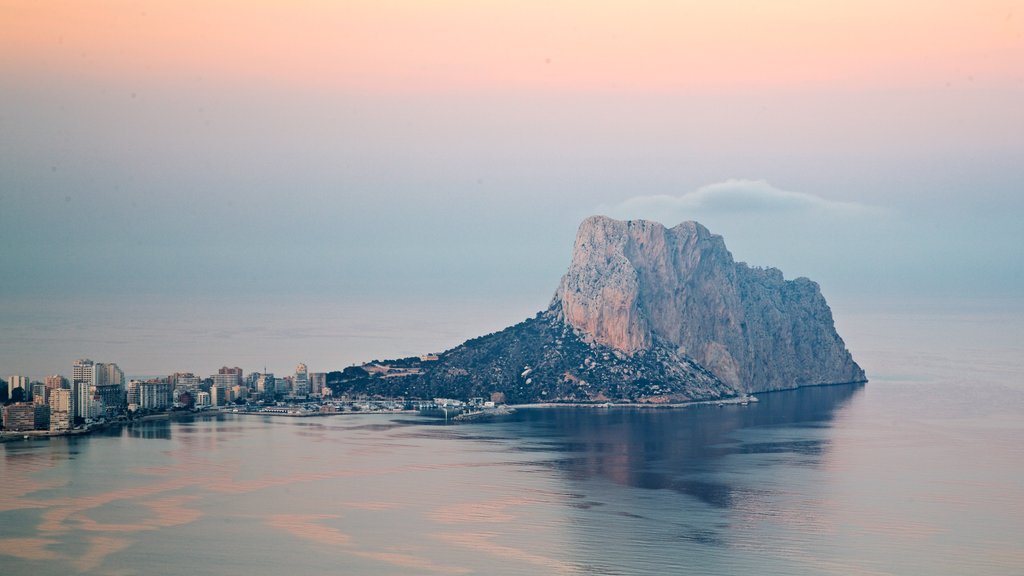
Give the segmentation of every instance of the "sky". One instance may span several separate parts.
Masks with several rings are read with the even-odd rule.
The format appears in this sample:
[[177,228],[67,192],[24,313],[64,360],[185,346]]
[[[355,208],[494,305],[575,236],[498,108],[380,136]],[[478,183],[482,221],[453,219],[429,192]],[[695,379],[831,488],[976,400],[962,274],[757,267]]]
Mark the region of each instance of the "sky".
[[576,226],[588,214],[654,219],[669,226],[695,218],[723,237],[736,259],[818,280],[838,319],[881,303],[958,299],[1021,302],[1024,288],[1024,1],[601,1],[35,2],[0,0],[0,375],[66,373],[77,356],[118,362],[132,375],[188,370],[206,374],[225,364],[287,372],[299,360],[324,371],[367,359],[442,349],[520,320],[546,306],[568,264]]

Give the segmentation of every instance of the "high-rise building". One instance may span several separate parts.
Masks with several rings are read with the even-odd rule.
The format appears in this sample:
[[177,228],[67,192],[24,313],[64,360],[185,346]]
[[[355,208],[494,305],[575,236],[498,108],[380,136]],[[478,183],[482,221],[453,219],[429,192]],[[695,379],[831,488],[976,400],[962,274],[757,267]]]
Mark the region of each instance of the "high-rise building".
[[122,410],[124,405],[124,376],[117,364],[111,363],[106,364],[94,362],[90,359],[79,359],[73,364],[72,387],[75,403],[75,416],[87,419],[97,418],[107,411],[113,414]]
[[223,379],[227,387],[230,388],[236,385],[239,385],[243,383],[243,370],[239,367],[230,367],[224,366],[218,370],[218,375],[225,376],[228,377]]
[[58,388],[50,391],[50,430],[57,431],[71,430],[74,419],[74,410],[72,390],[63,388]]
[[49,430],[50,426],[51,413],[49,406],[45,405],[33,404],[34,412],[34,430]]
[[96,365],[91,359],[79,359],[74,363],[72,381],[85,383],[90,386],[96,384]]
[[326,385],[326,380],[327,374],[322,372],[309,373],[310,383],[310,393],[314,395],[321,395]]
[[265,399],[269,399],[274,397],[276,393],[275,376],[271,373],[264,373],[259,376],[256,382],[256,389],[259,396]]
[[28,377],[17,375],[13,375],[8,378],[8,398],[13,398],[15,389],[21,388],[26,400],[30,394]]
[[124,373],[117,364],[109,364],[108,367],[108,384],[117,384],[123,386],[125,382],[125,378]]
[[126,406],[126,400],[125,389],[122,384],[106,384],[95,386],[95,396],[102,402],[104,410],[107,416],[114,416],[123,412]]
[[241,384],[241,374],[219,372],[211,376],[212,386],[220,387],[226,390],[230,389],[235,386]]
[[69,386],[67,379],[60,375],[56,374],[55,375],[47,376],[44,380],[44,384],[46,388],[51,390],[61,388],[68,388]]
[[94,385],[124,385],[124,373],[116,363],[96,363],[94,367],[96,375]]
[[304,363],[299,363],[296,368],[292,386],[292,395],[297,396],[307,396],[310,392],[310,387],[307,367]]
[[192,373],[179,373],[181,372],[172,374],[169,378],[172,388],[197,389],[201,383],[201,379],[196,376]]
[[226,392],[227,388],[221,385],[219,385],[215,382],[210,388],[209,392],[207,395],[209,400],[207,404],[213,406],[222,406],[226,404]]
[[48,405],[49,390],[44,383],[36,382],[31,385],[31,394],[33,403],[38,406],[41,405]]
[[94,390],[83,399],[84,405],[79,406],[81,417],[88,421],[97,419],[105,415],[105,407],[100,397],[95,392],[96,387],[92,387]]
[[143,382],[138,384],[139,407],[143,409],[163,409],[170,408],[173,403],[173,387],[169,382],[155,381]]
[[88,413],[89,407],[95,392],[95,387],[87,382],[73,381],[72,386],[74,397],[75,417],[88,418]]
[[140,381],[136,380],[130,380],[126,386],[126,402],[129,410],[135,410],[139,408],[139,389]]

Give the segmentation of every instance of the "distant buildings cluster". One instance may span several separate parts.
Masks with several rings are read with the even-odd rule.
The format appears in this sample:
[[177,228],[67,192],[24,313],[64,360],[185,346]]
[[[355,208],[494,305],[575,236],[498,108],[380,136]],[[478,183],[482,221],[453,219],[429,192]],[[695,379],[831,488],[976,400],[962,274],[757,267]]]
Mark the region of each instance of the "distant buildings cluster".
[[31,382],[27,376],[11,375],[6,382],[6,402],[0,414],[0,424],[4,430],[21,432],[44,430],[59,433],[89,426],[94,423],[127,418],[132,416],[170,410],[225,406],[233,403],[272,402],[277,400],[318,399],[331,394],[326,385],[326,373],[309,373],[306,364],[299,364],[293,375],[277,378],[272,373],[256,372],[245,375],[240,367],[223,367],[206,379],[187,372],[178,372],[165,377],[143,380],[125,380],[124,374],[117,364],[96,362],[90,359],[79,359],[73,364],[70,379],[58,374],[46,377],[43,382]]

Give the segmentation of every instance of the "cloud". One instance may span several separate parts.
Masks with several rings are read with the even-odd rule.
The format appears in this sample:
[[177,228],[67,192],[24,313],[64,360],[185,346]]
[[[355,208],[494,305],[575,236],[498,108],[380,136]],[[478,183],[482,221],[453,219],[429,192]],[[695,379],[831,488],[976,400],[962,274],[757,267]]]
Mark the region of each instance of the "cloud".
[[678,196],[668,195],[647,195],[633,197],[614,205],[601,207],[601,212],[620,218],[646,218],[659,220],[667,224],[701,216],[716,215],[720,216],[731,215],[793,216],[830,215],[845,218],[879,216],[885,213],[884,209],[864,204],[829,200],[809,193],[791,191],[778,188],[763,180],[730,179],[726,181],[708,185]]
[[908,237],[912,242],[915,236],[908,232],[906,218],[891,209],[867,204],[831,200],[814,194],[781,189],[763,180],[734,179],[705,186],[681,195],[648,195],[632,197],[616,204],[600,207],[601,213],[620,219],[649,219],[671,226],[690,220],[699,221],[713,233],[722,235],[735,259],[755,265],[779,267],[787,277],[808,276],[826,286],[863,286],[866,277],[877,283],[880,277],[898,279],[914,256],[909,253]]

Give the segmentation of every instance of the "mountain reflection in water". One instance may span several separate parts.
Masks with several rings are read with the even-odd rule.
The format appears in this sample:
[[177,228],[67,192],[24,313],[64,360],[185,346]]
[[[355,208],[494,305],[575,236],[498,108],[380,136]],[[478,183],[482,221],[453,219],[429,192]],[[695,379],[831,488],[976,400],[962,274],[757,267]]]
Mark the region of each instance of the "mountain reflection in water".
[[[523,409],[516,419],[524,425],[523,435],[541,448],[567,454],[556,463],[573,481],[601,477],[620,485],[650,489],[667,489],[690,495],[715,506],[729,506],[730,486],[717,482],[693,480],[687,477],[711,475],[733,454],[775,454],[800,456],[808,466],[818,464],[829,443],[827,434],[813,429],[825,428],[837,410],[863,388],[862,384],[811,387],[799,390],[760,394],[758,402],[745,406],[698,405],[683,409],[614,407],[606,408]],[[757,441],[756,427],[785,425],[806,429],[807,437],[767,435],[763,441]],[[751,430],[742,440],[735,434],[739,430]]]

